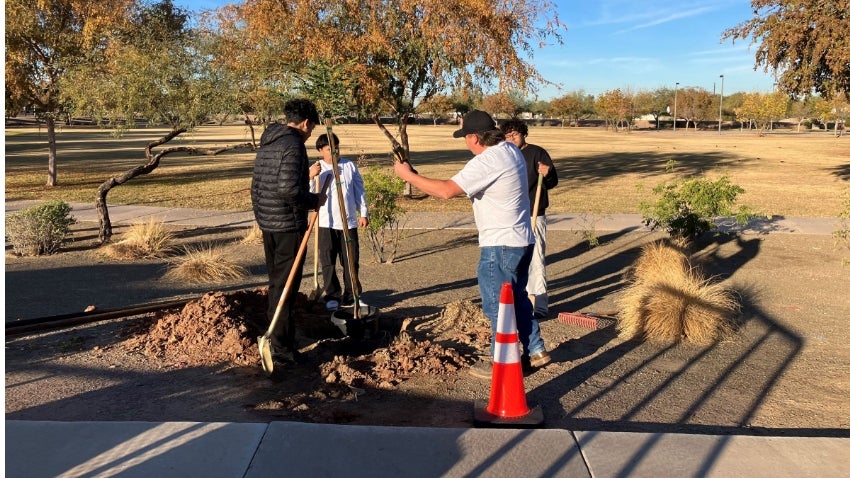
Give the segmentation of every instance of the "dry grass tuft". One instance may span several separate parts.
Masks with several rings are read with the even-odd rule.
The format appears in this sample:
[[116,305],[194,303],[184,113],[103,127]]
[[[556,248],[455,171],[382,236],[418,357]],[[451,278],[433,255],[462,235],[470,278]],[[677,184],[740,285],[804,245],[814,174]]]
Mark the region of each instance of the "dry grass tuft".
[[262,231],[259,226],[256,222],[254,222],[251,229],[248,230],[244,236],[241,241],[242,244],[262,244],[263,241],[262,236]]
[[184,248],[184,255],[173,260],[171,267],[165,275],[166,280],[186,282],[197,284],[212,284],[244,278],[247,274],[247,270],[227,257],[225,251],[218,247],[211,245],[205,247],[195,248]]
[[683,341],[704,345],[718,341],[732,333],[740,306],[733,291],[722,285],[703,278],[698,270],[693,268],[682,249],[668,244],[657,242],[643,246],[641,255],[635,263],[632,276],[619,303],[621,309],[616,326],[625,339],[641,339],[661,343],[672,343]]
[[167,230],[162,222],[158,222],[151,218],[148,222],[132,224],[119,242],[109,244],[102,249],[104,254],[114,259],[131,260],[147,258],[158,258],[165,257],[173,251],[173,234]]

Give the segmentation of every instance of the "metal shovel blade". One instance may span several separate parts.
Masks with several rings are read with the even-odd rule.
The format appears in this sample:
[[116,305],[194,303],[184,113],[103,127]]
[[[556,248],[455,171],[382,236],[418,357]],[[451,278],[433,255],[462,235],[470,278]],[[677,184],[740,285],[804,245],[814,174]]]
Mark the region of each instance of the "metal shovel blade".
[[269,375],[273,373],[274,365],[271,350],[271,346],[269,338],[265,336],[260,336],[258,339],[258,348],[262,367],[264,372]]

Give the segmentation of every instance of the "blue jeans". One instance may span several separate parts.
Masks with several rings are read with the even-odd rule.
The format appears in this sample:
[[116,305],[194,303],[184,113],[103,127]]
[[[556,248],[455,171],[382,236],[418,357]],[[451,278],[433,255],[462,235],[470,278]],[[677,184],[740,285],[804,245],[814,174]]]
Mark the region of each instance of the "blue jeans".
[[540,332],[539,323],[533,315],[533,307],[526,293],[529,266],[534,249],[534,244],[522,247],[492,246],[482,247],[478,268],[478,281],[484,314],[491,322],[491,327],[494,338],[497,324],[500,294],[503,283],[512,283],[518,336],[526,354],[533,355],[546,350]]

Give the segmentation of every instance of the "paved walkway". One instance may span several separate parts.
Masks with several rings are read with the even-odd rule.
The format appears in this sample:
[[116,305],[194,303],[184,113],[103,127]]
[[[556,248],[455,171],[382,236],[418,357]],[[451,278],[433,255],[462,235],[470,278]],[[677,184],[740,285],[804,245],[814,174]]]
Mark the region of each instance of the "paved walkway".
[[444,477],[505,476],[542,477],[755,477],[786,478],[850,476],[850,438],[724,436],[551,430],[414,428],[308,424],[295,422],[249,423],[50,422],[6,421],[6,477],[106,476],[175,478],[196,477],[215,478],[287,476],[298,477]]
[[[252,211],[215,211],[196,209],[156,207],[133,205],[110,205],[109,210],[110,219],[113,225],[141,222],[154,218],[169,224],[205,227],[250,227],[253,223]],[[841,226],[837,218],[794,218],[775,216],[768,219],[755,219],[745,227],[737,226],[730,220],[718,220],[718,227],[723,230],[757,234],[761,233],[829,235]],[[581,231],[589,230],[600,231],[620,231],[644,228],[639,214],[613,214],[597,215],[564,213],[566,214],[547,214],[548,228],[552,230]],[[407,214],[406,228],[414,229],[475,229],[474,221],[471,212],[419,212]],[[98,222],[99,218],[93,203],[72,203],[72,214],[78,221]],[[5,208],[6,214],[40,203],[40,201],[6,201]]]
[[[558,429],[451,429],[325,425],[290,422],[254,423],[45,422],[6,420],[6,477],[51,477],[60,476],[187,477],[342,476],[354,478],[463,476],[670,477],[734,476],[782,478],[850,476],[850,430],[845,437],[767,437],[571,431]],[[201,210],[110,205],[112,224],[133,223],[153,217],[175,225],[250,227],[253,220],[251,212],[218,212]],[[550,229],[612,231],[643,228],[638,215],[587,216],[571,214],[548,215]],[[831,234],[838,226],[836,219],[772,218],[738,229],[748,233]],[[410,215],[407,228],[475,228],[470,213],[419,213]],[[93,204],[71,204],[77,221],[98,221]],[[38,203],[33,201],[6,202],[7,213]]]

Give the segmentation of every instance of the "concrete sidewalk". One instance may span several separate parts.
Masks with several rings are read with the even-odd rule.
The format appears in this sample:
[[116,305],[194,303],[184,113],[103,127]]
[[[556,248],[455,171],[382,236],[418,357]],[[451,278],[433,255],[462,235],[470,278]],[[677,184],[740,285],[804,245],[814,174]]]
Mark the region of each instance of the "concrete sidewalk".
[[606,432],[574,432],[566,430],[463,429],[322,425],[293,422],[249,423],[48,422],[6,421],[6,476],[35,478],[60,476],[185,477],[226,478],[280,476],[307,477],[452,477],[485,476],[568,477],[759,477],[784,478],[850,476],[850,438],[758,437]]
[[[152,218],[172,225],[206,227],[251,227],[254,221],[252,211],[215,211],[198,209],[158,207],[135,205],[111,205],[108,210],[112,225],[128,224],[147,221]],[[838,218],[790,218],[775,216],[771,218],[755,219],[745,226],[739,226],[729,219],[717,220],[718,229],[726,231],[733,231],[749,234],[796,234],[829,235],[841,226]],[[562,213],[558,214],[547,214],[547,229],[555,231],[626,231],[646,229],[639,214],[584,214]],[[474,219],[471,212],[415,212],[406,214],[404,226],[411,229],[475,229]],[[71,215],[81,222],[100,222],[94,203],[71,203],[72,209]],[[5,206],[6,214],[38,204],[44,201],[26,200],[22,201],[6,201]]]

